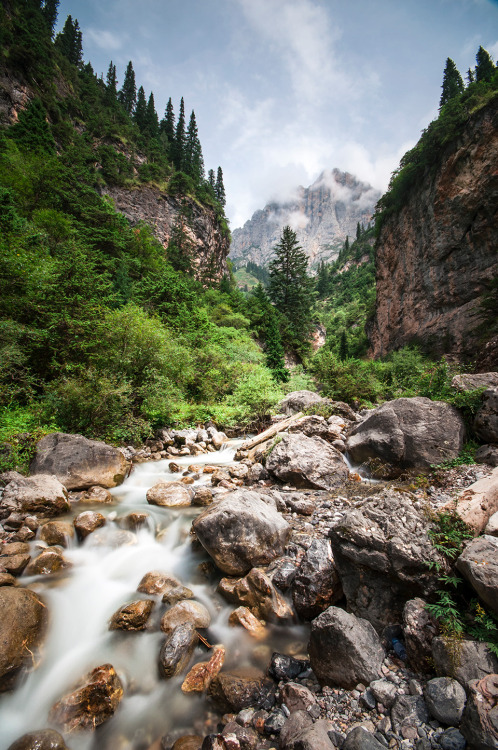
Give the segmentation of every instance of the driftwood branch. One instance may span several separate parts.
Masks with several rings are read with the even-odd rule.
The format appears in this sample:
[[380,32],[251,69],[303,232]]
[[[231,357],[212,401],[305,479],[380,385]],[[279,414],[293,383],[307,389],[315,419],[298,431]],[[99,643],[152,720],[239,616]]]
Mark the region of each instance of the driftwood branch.
[[273,425],[263,432],[245,442],[240,446],[239,451],[245,451],[250,450],[261,443],[262,443],[280,432],[285,430],[299,420],[303,415],[302,411],[290,417]]

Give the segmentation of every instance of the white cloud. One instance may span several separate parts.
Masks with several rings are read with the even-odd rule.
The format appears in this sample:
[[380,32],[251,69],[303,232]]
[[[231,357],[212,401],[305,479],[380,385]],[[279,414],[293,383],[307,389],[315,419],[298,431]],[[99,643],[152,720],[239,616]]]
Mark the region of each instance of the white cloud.
[[110,51],[112,52],[121,49],[127,39],[127,35],[120,34],[110,31],[92,28],[91,27],[84,30],[84,36],[85,44],[88,40],[94,45],[100,49]]

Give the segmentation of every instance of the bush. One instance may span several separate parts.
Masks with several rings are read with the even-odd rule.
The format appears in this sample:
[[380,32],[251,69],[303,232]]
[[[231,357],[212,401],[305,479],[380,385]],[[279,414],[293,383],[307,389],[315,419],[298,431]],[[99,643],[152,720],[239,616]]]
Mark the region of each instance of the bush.
[[254,421],[262,423],[270,416],[272,410],[283,397],[283,390],[275,383],[270,370],[260,365],[256,365],[241,378],[232,394],[225,400],[225,404],[233,409],[233,414],[241,424],[247,424]]

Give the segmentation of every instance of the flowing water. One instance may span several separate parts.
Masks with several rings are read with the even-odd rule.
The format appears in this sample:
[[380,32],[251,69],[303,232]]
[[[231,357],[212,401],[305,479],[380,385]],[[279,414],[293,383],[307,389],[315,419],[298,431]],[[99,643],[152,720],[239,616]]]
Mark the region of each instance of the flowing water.
[[[166,680],[159,679],[157,667],[159,650],[164,636],[157,625],[164,608],[158,597],[136,593],[137,586],[145,573],[156,569],[172,574],[193,591],[196,599],[207,607],[213,620],[208,633],[210,643],[223,643],[227,650],[225,668],[253,665],[266,668],[273,649],[294,654],[305,648],[308,633],[305,626],[271,627],[267,642],[254,641],[241,627],[233,628],[227,624],[231,609],[215,592],[216,582],[208,582],[197,566],[208,557],[192,550],[189,535],[191,523],[200,509],[188,508],[171,510],[148,505],[145,491],[159,481],[178,481],[181,475],[169,472],[170,459],[139,464],[124,483],[112,491],[117,505],[91,507],[107,516],[107,523],[79,545],[75,542],[64,554],[72,567],[57,576],[38,576],[21,580],[42,595],[50,613],[50,623],[39,666],[15,692],[0,697],[0,750],[6,750],[12,742],[24,733],[48,727],[48,712],[53,704],[73,688],[82,676],[99,665],[111,662],[123,682],[125,695],[115,716],[95,733],[72,734],[67,741],[72,750],[146,748],[161,735],[178,727],[191,734],[196,720],[200,721],[206,710],[205,697],[183,694],[180,688],[184,676]],[[118,608],[141,597],[158,600],[152,615],[156,628],[141,632],[108,631],[109,619]],[[220,451],[194,457],[190,456],[174,459],[183,469],[192,464],[226,465],[232,463],[238,443],[232,441]],[[128,544],[116,546],[116,535],[123,517],[134,511],[149,513],[148,525],[136,531]],[[210,654],[198,647],[194,661],[208,660]],[[209,475],[201,475],[200,483],[209,483]],[[79,506],[73,515],[84,509]]]

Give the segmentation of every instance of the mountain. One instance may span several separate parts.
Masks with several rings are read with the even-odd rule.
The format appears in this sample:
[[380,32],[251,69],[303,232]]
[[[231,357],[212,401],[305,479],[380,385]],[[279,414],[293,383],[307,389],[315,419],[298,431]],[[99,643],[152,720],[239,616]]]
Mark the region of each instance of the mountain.
[[448,353],[457,358],[477,362],[480,369],[492,369],[498,366],[498,269],[496,208],[498,204],[498,92],[489,84],[470,84],[463,96],[446,105],[437,121],[430,125],[415,148],[405,156],[388,192],[381,200],[380,229],[376,245],[376,272],[377,298],[375,314],[370,330],[371,353],[377,358],[408,344],[418,344],[433,357]]
[[335,169],[323,171],[315,182],[307,188],[298,187],[293,198],[283,203],[273,202],[267,204],[264,209],[256,211],[243,227],[233,230],[230,257],[237,266],[243,265],[242,261],[252,261],[262,265],[267,265],[273,253],[273,249],[279,240],[283,227],[289,225],[296,231],[299,242],[309,257],[311,264],[315,265],[322,260],[330,261],[336,258],[347,236],[355,237],[358,222],[365,225],[369,222],[380,193],[368,184],[359,181],[353,175]]

